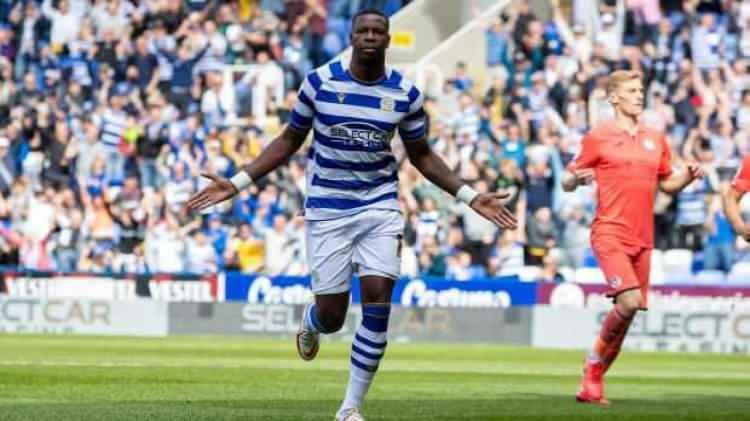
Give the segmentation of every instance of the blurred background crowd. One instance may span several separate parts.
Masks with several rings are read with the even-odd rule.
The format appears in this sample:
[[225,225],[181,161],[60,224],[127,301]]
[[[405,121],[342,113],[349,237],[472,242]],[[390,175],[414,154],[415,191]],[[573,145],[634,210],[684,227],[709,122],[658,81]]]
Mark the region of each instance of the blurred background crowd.
[[[187,215],[182,206],[206,181],[201,172],[231,176],[239,166],[254,158],[288,120],[299,83],[307,72],[331,59],[347,46],[351,16],[363,7],[377,7],[390,15],[409,2],[398,0],[142,0],[0,1],[0,263],[40,270],[108,272],[208,272],[225,269],[274,274],[306,274],[303,219],[305,150],[284,167],[228,203],[203,215]],[[750,145],[750,1],[604,0],[552,1],[547,16],[535,16],[526,1],[514,1],[500,15],[486,21],[487,67],[483,83],[471,79],[464,63],[458,63],[438,82],[424,86],[432,147],[477,191],[506,191],[521,224],[518,230],[503,232],[423,179],[406,160],[400,169],[401,201],[407,220],[403,251],[403,274],[447,277],[458,280],[519,273],[524,267],[538,267],[537,277],[557,283],[578,268],[596,266],[587,239],[595,205],[593,185],[567,194],[558,187],[562,170],[579,150],[582,135],[597,121],[614,115],[603,92],[608,73],[617,68],[641,70],[648,90],[644,123],[659,126],[669,135],[676,167],[686,160],[700,161],[710,175],[674,197],[659,194],[655,211],[657,249],[689,251],[689,268],[728,271],[746,257],[747,243],[735,237],[721,211],[720,198]]]

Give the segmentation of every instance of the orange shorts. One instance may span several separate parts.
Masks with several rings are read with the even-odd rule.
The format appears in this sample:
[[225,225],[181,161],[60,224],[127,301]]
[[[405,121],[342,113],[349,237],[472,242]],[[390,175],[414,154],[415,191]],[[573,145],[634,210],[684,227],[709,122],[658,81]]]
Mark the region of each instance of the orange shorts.
[[642,309],[647,311],[651,255],[651,249],[635,246],[628,246],[616,239],[609,237],[592,240],[592,247],[599,265],[605,276],[609,289],[606,296],[615,298],[622,292],[634,289],[640,289],[642,300]]

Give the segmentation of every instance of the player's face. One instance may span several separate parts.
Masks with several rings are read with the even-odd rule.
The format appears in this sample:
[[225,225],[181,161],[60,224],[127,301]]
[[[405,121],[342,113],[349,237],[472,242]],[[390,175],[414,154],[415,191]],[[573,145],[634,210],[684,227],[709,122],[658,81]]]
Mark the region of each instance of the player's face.
[[359,57],[373,59],[385,56],[385,51],[389,44],[390,40],[390,36],[387,29],[387,24],[384,18],[378,15],[372,14],[366,14],[357,18],[351,36],[351,43],[353,48]]
[[644,100],[644,89],[642,83],[639,79],[633,79],[622,83],[618,86],[611,96],[611,102],[616,110],[626,115],[636,117],[640,115],[643,110]]

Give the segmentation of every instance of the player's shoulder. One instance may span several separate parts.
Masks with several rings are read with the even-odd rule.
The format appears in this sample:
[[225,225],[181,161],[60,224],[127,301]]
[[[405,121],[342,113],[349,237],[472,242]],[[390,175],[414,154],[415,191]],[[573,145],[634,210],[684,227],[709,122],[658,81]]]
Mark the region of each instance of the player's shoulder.
[[606,120],[598,122],[590,128],[588,132],[585,133],[583,140],[589,142],[594,142],[598,143],[612,137],[613,129],[613,122],[609,120]]
[[337,61],[332,61],[309,71],[306,76],[305,79],[313,85],[317,89],[319,85],[332,79],[334,74],[333,68],[331,68],[334,63],[340,63]]
[[381,86],[397,91],[407,97],[410,104],[424,97],[421,91],[412,80],[406,77],[398,70],[387,66],[387,72],[385,80],[382,82]]
[[652,124],[648,122],[642,122],[639,128],[643,135],[644,136],[655,140],[665,137],[665,133],[663,129],[657,125]]
[[743,158],[741,164],[741,169],[745,170],[746,171],[750,170],[750,154],[746,154]]

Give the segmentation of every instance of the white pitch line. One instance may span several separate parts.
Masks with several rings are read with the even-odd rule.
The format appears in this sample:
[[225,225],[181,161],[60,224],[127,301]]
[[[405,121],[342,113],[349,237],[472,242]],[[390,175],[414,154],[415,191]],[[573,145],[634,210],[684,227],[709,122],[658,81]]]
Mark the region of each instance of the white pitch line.
[[[266,359],[249,359],[240,363],[213,363],[191,362],[161,362],[157,363],[143,362],[109,361],[86,362],[81,361],[33,360],[8,360],[0,361],[0,366],[11,367],[15,366],[24,367],[40,366],[45,367],[82,367],[105,368],[185,368],[208,369],[251,369],[255,368],[348,371],[349,367],[345,361],[337,362],[329,360],[323,360],[323,364],[308,365],[302,362],[287,360],[273,361]],[[382,362],[381,370],[393,372],[429,373],[511,375],[546,376],[558,376],[578,375],[580,371],[576,368],[565,368],[553,367],[530,370],[526,368],[516,368],[495,364],[495,368],[490,364],[472,367],[468,366],[447,367],[421,366],[412,362],[396,360]],[[613,375],[619,378],[669,378],[692,379],[717,379],[750,380],[750,374],[743,371],[728,372],[704,371],[694,371],[683,374],[676,374],[672,372],[661,372],[637,370],[627,370]]]

